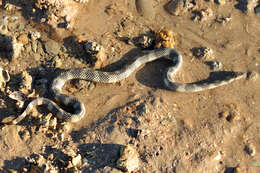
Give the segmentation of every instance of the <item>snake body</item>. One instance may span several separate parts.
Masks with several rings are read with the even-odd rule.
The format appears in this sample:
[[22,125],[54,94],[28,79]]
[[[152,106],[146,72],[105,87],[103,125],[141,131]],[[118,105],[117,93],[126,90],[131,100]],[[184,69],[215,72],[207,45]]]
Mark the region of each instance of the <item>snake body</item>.
[[162,49],[151,50],[146,54],[137,58],[134,62],[126,66],[119,70],[112,72],[106,72],[98,71],[87,69],[81,69],[77,68],[71,69],[62,73],[56,77],[53,81],[50,89],[53,95],[54,100],[61,105],[68,107],[73,108],[73,112],[68,112],[64,110],[60,107],[53,101],[49,99],[41,97],[37,98],[30,102],[24,112],[11,122],[12,124],[16,124],[20,122],[35,106],[42,105],[46,105],[49,111],[53,112],[57,117],[63,121],[72,122],[77,122],[81,120],[85,115],[86,111],[84,104],[76,98],[61,93],[61,91],[66,82],[73,79],[80,79],[104,83],[114,83],[122,80],[128,77],[138,68],[145,63],[150,62],[163,57],[168,59],[172,61],[173,65],[166,69],[163,77],[165,86],[170,90],[181,92],[194,92],[206,90],[218,87],[229,83],[240,78],[245,77],[245,73],[234,72],[234,75],[230,78],[223,80],[211,82],[207,82],[199,83],[201,82],[187,83],[179,83],[175,82],[172,78],[176,72],[180,69],[183,62],[182,57],[176,50],[169,48],[160,48]]

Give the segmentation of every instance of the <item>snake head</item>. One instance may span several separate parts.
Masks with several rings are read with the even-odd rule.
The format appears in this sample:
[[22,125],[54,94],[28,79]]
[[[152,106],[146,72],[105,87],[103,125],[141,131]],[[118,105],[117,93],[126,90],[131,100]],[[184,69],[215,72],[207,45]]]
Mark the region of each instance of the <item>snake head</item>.
[[181,64],[182,62],[182,57],[176,50],[172,49],[171,49],[169,53],[168,58],[172,61],[174,65]]

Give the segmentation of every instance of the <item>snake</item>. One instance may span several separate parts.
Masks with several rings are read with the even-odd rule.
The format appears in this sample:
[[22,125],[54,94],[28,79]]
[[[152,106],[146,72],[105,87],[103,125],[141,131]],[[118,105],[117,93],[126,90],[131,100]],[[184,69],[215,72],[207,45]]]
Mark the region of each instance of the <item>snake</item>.
[[[183,59],[181,55],[175,49],[171,48],[160,48],[158,49],[150,50],[143,55],[141,55],[138,57],[131,63],[122,67],[121,69],[111,72],[107,72],[85,68],[74,68],[64,71],[57,75],[52,82],[50,86],[50,90],[55,101],[50,100],[52,99],[42,97],[36,98],[30,102],[22,114],[12,121],[12,124],[16,124],[23,120],[26,116],[35,106],[44,105],[46,106],[48,110],[56,115],[56,117],[62,121],[74,123],[78,122],[83,119],[86,113],[86,109],[83,103],[75,97],[68,95],[62,93],[62,89],[66,82],[75,79],[86,80],[95,82],[106,83],[115,83],[124,79],[128,77],[136,70],[142,65],[160,58],[165,58],[171,61],[170,66],[166,68],[162,76],[166,89],[173,91],[180,92],[197,92],[211,89],[225,85],[234,81],[242,78],[246,76],[246,73],[242,72],[232,72],[232,76],[224,79],[212,81],[207,81],[201,82],[201,81],[189,83],[182,83],[176,82],[173,78],[177,71],[179,71],[183,63]],[[74,110],[66,111],[59,106],[60,105],[70,108]]]

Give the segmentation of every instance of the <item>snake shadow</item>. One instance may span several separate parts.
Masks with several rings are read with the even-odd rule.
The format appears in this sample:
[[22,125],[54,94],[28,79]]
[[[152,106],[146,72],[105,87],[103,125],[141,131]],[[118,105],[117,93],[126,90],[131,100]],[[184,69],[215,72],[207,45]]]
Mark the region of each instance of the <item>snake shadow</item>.
[[[174,65],[169,60],[165,59],[162,58],[153,62],[147,63],[144,67],[137,71],[136,75],[135,76],[137,81],[143,85],[144,85],[150,88],[157,89],[170,90],[164,85],[164,81],[163,81],[165,70],[172,65]],[[215,83],[222,80],[227,80],[231,78],[233,78],[237,76],[237,72],[229,71],[213,71],[215,72],[210,72],[208,78],[199,81],[193,82],[191,83],[201,85],[209,83]]]

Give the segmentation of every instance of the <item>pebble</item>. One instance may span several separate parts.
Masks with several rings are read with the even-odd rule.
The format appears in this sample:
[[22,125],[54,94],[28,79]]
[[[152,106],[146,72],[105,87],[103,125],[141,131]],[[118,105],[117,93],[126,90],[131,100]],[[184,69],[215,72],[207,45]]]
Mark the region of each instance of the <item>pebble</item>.
[[85,49],[87,52],[88,53],[93,54],[97,54],[102,48],[102,46],[98,43],[94,41],[91,41],[87,40],[84,45]]
[[10,93],[9,92],[8,97],[16,101],[16,105],[18,108],[22,108],[24,104],[26,96],[25,98],[25,96],[22,92],[18,91],[15,91]]
[[82,158],[80,154],[76,155],[78,156],[72,158],[72,162],[73,166],[77,167],[77,166],[81,165],[82,161],[81,162]]
[[26,71],[23,71],[21,75],[22,82],[20,87],[20,91],[23,91],[24,94],[28,94],[28,92],[32,89],[32,85],[33,79],[31,75]]
[[35,32],[31,31],[30,34],[31,39],[34,41],[40,38],[41,37],[41,33],[36,31]]
[[156,33],[155,46],[155,48],[162,48],[160,47],[167,48],[172,48],[176,47],[177,43],[177,35],[174,31],[167,29],[163,29],[165,30],[160,30],[160,31]]
[[132,147],[130,145],[126,145],[126,146],[121,147],[120,152],[120,157],[117,161],[116,163],[116,167],[123,171],[130,172],[132,172],[138,169],[139,165],[139,155],[137,151]]
[[216,18],[215,21],[219,23],[224,24],[231,21],[233,19],[230,17],[220,17],[220,16]]
[[204,63],[209,66],[211,70],[218,71],[216,70],[221,70],[223,66],[221,62],[217,61],[208,61]]
[[151,36],[146,35],[142,35],[135,40],[134,41],[135,43],[134,44],[138,45],[143,48],[148,48],[152,46],[154,42],[155,39]]
[[0,90],[3,92],[5,90],[6,84],[9,80],[10,82],[10,76],[8,71],[3,69],[4,68],[0,67]]
[[153,19],[155,18],[155,14],[154,1],[152,0],[136,0],[136,8],[139,14],[144,17],[148,19]]
[[40,123],[41,124],[47,126],[49,126],[50,120],[52,116],[52,113],[49,113],[47,116],[43,117]]
[[252,81],[256,81],[258,77],[259,74],[255,71],[253,71],[249,73],[248,78],[248,79]]
[[213,52],[212,49],[202,46],[203,47],[196,47],[191,49],[192,53],[196,58],[208,60],[213,59],[212,54],[213,56]]
[[60,51],[61,46],[60,45],[59,43],[53,40],[49,40],[44,44],[45,48],[45,49],[48,54],[57,55]]
[[32,41],[31,47],[33,52],[36,53],[37,53],[38,44],[37,41]]
[[17,39],[17,40],[25,45],[26,44],[28,44],[29,40],[27,34],[22,34],[18,36]]
[[54,161],[55,157],[53,153],[52,153],[48,156],[48,160],[52,161],[53,159]]
[[249,145],[245,145],[244,150],[248,155],[254,156],[256,153],[256,149],[254,145],[252,144],[247,144]]
[[30,132],[27,130],[23,130],[25,131],[22,131],[20,135],[22,139],[26,141],[27,140],[31,137]]
[[8,29],[6,25],[0,25],[0,34],[3,35],[7,35],[8,33]]
[[98,69],[104,67],[107,63],[107,58],[104,48],[98,43],[94,41],[89,41],[87,40],[84,45],[86,53],[92,56],[92,59],[93,57],[95,62],[94,67],[94,69]]
[[57,124],[58,122],[56,117],[53,117],[49,122],[49,127],[50,127],[55,130],[57,126]]
[[23,43],[18,43],[16,39],[14,38],[12,38],[12,43],[11,41],[12,47],[12,49],[9,54],[9,57],[11,57],[15,59],[16,58],[19,56],[23,49]]
[[178,16],[179,15],[185,10],[184,5],[185,7],[185,3],[184,0],[173,0],[169,2],[166,6],[167,13],[168,11],[170,14]]
[[90,91],[94,89],[95,88],[95,84],[92,82],[91,81],[88,87],[89,92]]
[[196,12],[193,17],[193,21],[205,22],[206,21],[213,17],[213,10],[210,8],[205,8],[207,9],[203,9],[201,10]]
[[72,128],[71,124],[67,123],[64,124],[63,123],[61,128],[62,132],[70,132]]
[[56,68],[60,68],[63,64],[62,59],[58,57],[55,57],[55,66]]

